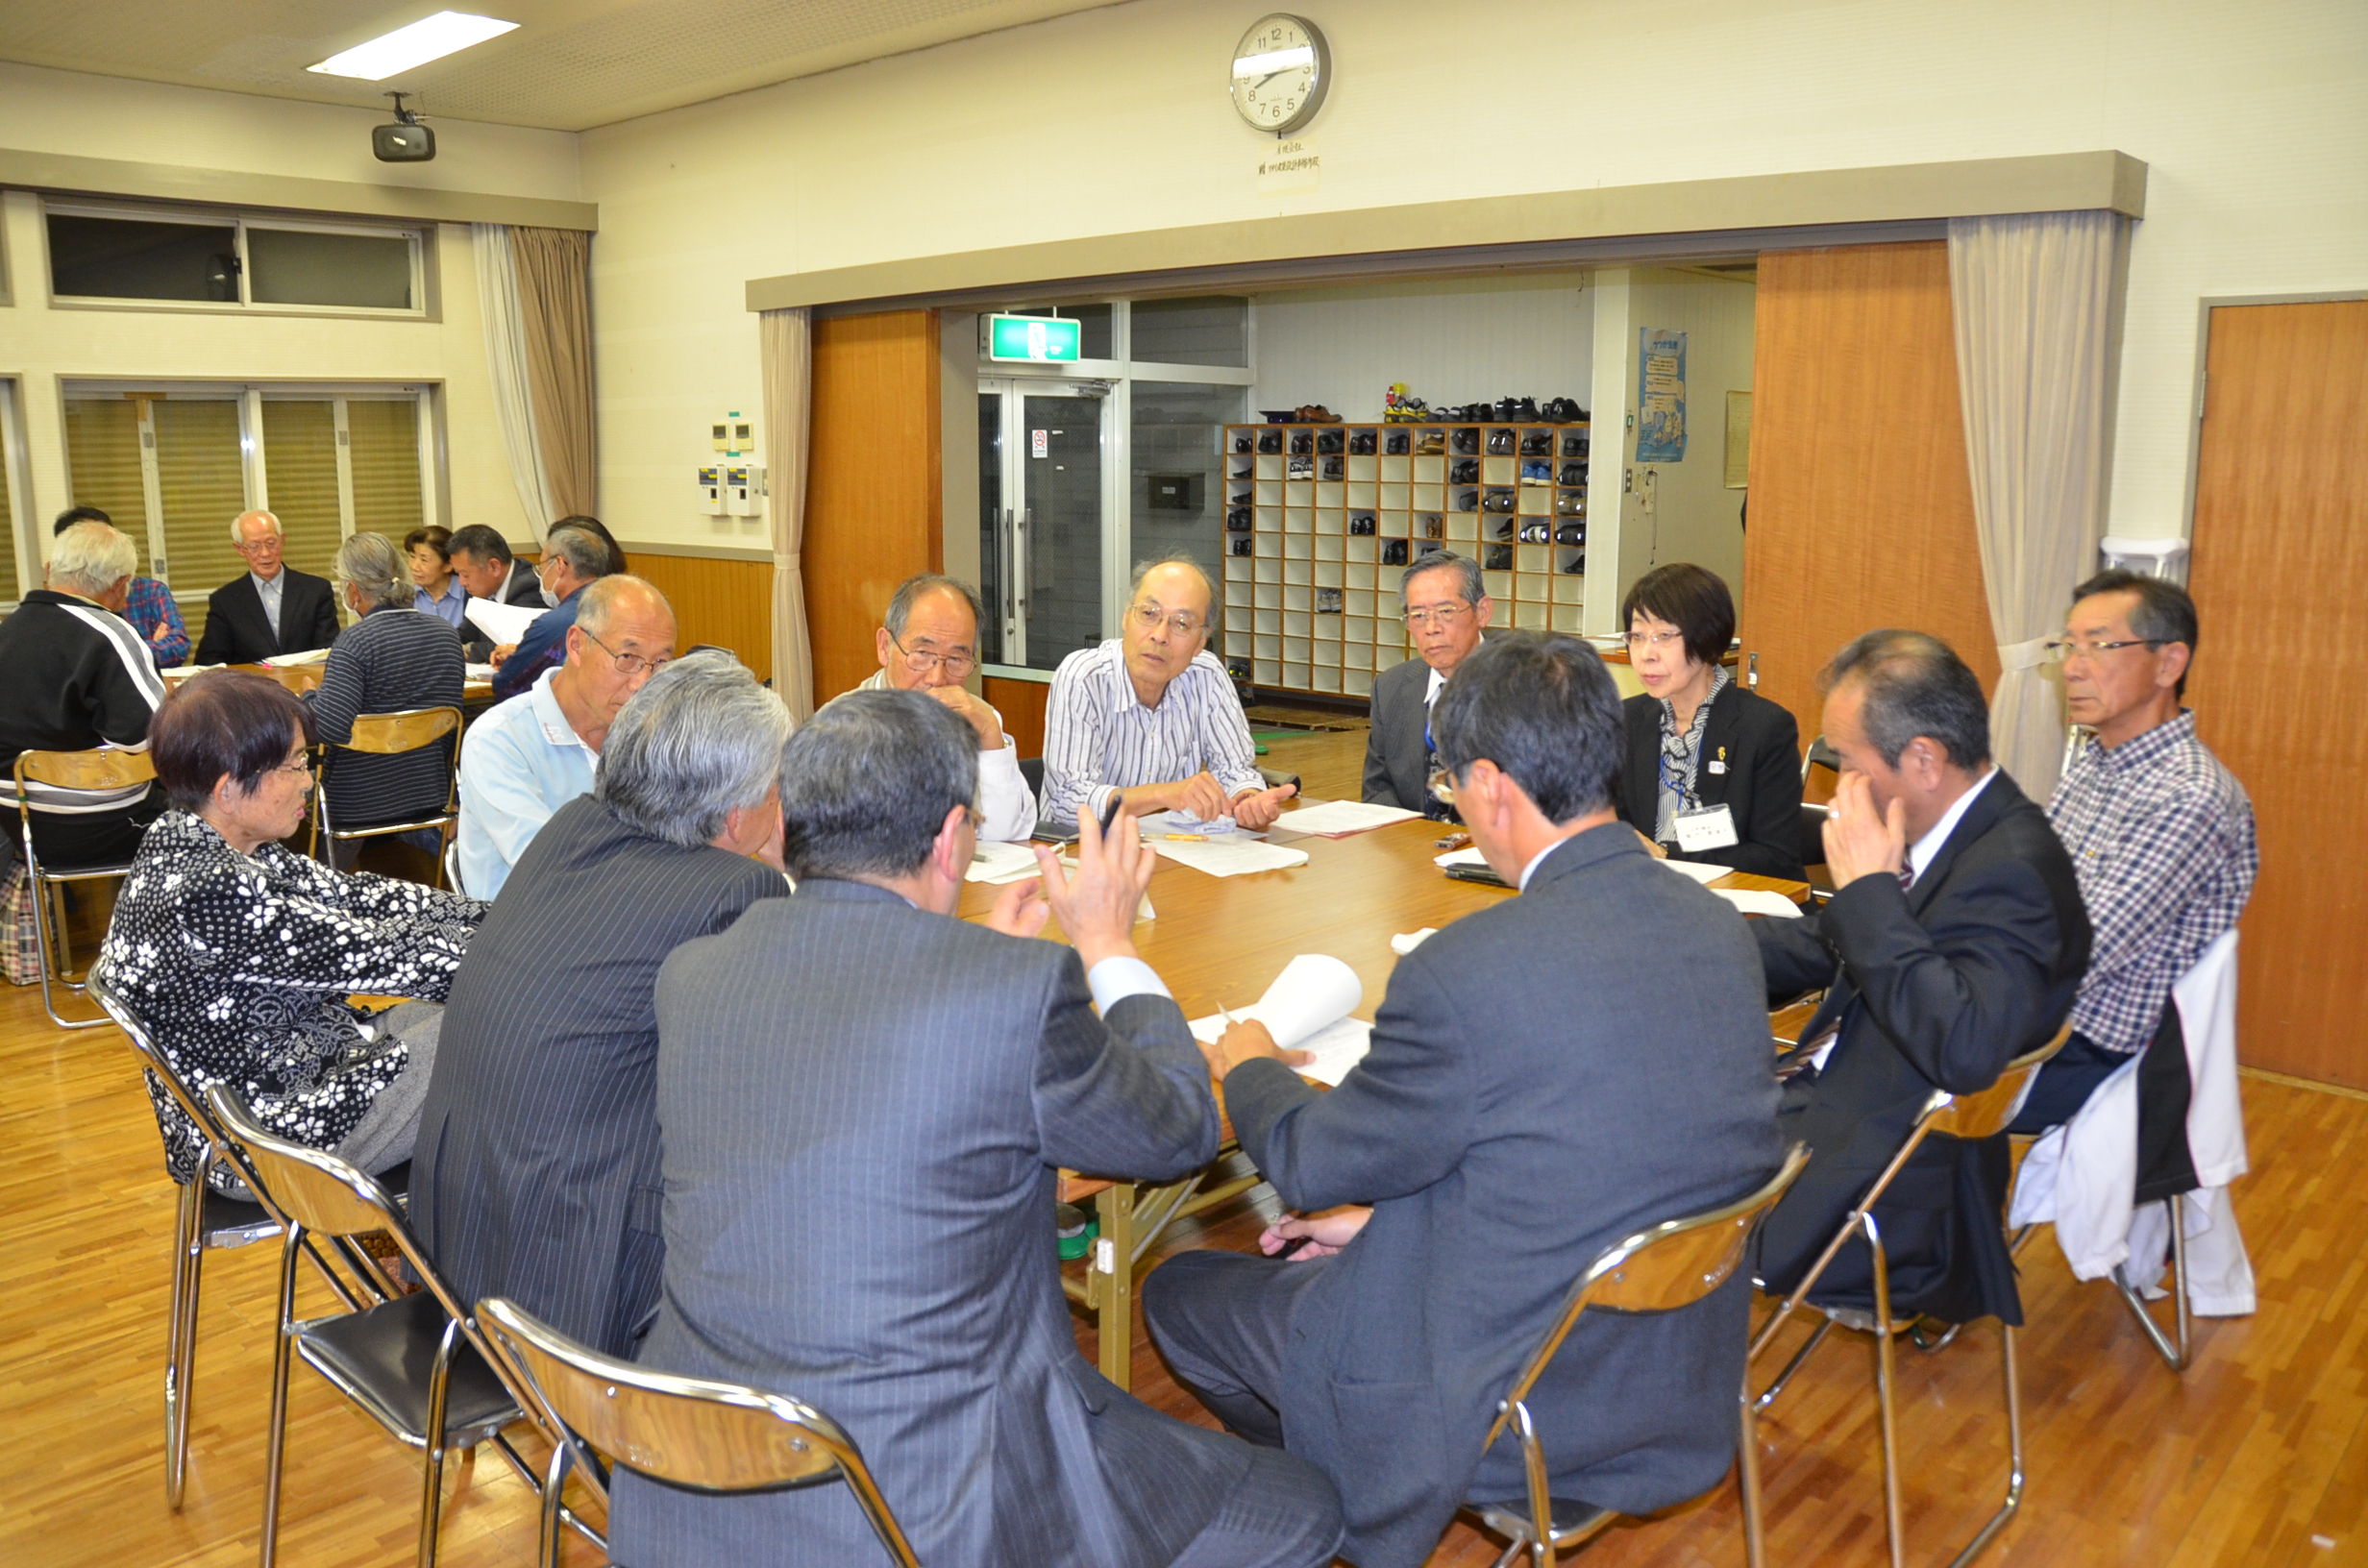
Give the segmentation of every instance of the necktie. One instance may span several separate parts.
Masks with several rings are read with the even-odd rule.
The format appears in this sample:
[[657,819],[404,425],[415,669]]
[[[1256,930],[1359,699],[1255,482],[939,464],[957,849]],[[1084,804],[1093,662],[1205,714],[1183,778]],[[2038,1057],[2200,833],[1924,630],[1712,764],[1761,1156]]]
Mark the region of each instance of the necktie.
[[1912,867],[1904,866],[1896,874],[1902,891],[1906,892],[1912,888],[1914,880],[1914,872]]

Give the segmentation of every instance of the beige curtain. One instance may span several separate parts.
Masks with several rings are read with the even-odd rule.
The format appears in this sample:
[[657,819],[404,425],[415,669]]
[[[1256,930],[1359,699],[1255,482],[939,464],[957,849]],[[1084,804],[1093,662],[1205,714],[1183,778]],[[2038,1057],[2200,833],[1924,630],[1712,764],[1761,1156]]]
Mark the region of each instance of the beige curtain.
[[2062,764],[2064,720],[2060,687],[2045,669],[2043,644],[2061,629],[2071,589],[2094,569],[2106,507],[2120,293],[2118,284],[2128,220],[2108,210],[1956,218],[1950,221],[1948,246],[1959,375],[1982,571],[2003,672],[1991,701],[1992,748],[1998,762],[2034,799],[2046,801]]
[[589,233],[580,231],[512,227],[508,234],[516,273],[519,317],[534,434],[555,516],[597,513],[592,355],[588,272]]
[[490,385],[498,427],[523,510],[534,540],[540,545],[557,515],[535,433],[529,382],[528,356],[521,318],[521,303],[509,225],[478,223],[471,226]]
[[802,723],[813,712],[813,667],[801,561],[804,521],[810,424],[811,343],[809,311],[802,307],[760,312],[761,372],[765,403],[764,446],[768,469],[768,511],[775,568],[773,582],[773,682],[796,721]]

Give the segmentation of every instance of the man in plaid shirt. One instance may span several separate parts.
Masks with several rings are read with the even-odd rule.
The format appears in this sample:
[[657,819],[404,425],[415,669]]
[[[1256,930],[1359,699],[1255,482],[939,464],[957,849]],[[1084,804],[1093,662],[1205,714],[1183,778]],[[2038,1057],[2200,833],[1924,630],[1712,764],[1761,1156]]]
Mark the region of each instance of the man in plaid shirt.
[[2070,720],[2093,731],[2055,790],[2047,814],[2072,859],[2094,933],[2091,960],[2072,1012],[2073,1035],[2038,1078],[2013,1130],[2034,1132],[2068,1120],[2103,1080],[2154,1039],[2174,984],[2242,913],[2259,865],[2253,812],[2243,787],[2196,737],[2194,715],[2180,704],[2197,636],[2197,612],[2186,591],[2165,579],[2109,570],[2078,587],[2064,638],[2048,646],[2062,668]]

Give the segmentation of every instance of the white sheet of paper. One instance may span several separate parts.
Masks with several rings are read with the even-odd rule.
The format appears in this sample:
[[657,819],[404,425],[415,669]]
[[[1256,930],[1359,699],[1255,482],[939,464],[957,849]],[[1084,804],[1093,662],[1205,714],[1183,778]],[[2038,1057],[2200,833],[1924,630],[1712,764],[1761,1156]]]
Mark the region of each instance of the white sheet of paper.
[[1362,832],[1417,817],[1420,814],[1398,807],[1345,800],[1334,800],[1308,804],[1283,814],[1273,825],[1288,831],[1336,837]]
[[974,859],[964,878],[972,882],[1001,884],[1040,874],[1040,869],[1028,844],[981,841],[976,844]]
[[1305,865],[1309,858],[1305,851],[1274,845],[1235,832],[1196,842],[1179,842],[1153,837],[1147,841],[1160,855],[1213,876],[1224,877],[1248,873],[1290,869]]
[[[1265,1023],[1279,1048],[1311,1050],[1317,1060],[1297,1069],[1304,1074],[1334,1086],[1369,1050],[1370,1024],[1350,1016],[1363,999],[1362,984],[1352,968],[1328,955],[1305,954],[1294,956],[1257,1002],[1235,1016]],[[1195,1037],[1211,1043],[1222,1035],[1227,1021],[1220,1015],[1192,1021]]]
[[1730,902],[1743,914],[1786,918],[1798,918],[1802,912],[1791,899],[1772,892],[1750,890],[1713,889],[1714,894]]
[[1475,846],[1445,852],[1434,857],[1435,864],[1443,869],[1454,866],[1473,866],[1486,867],[1485,855]]
[[530,625],[548,611],[539,604],[507,604],[489,600],[471,599],[465,608],[466,618],[498,644],[515,644]]
[[[1369,1050],[1370,1022],[1351,1017],[1339,1020],[1294,1047],[1314,1052],[1315,1060],[1295,1069],[1307,1077],[1336,1088],[1350,1070]],[[1196,1039],[1212,1043],[1221,1038],[1227,1024],[1220,1015],[1193,1020],[1190,1026]]]
[[329,649],[318,649],[267,657],[261,662],[273,668],[298,666],[324,661],[329,655]]
[[1706,885],[1731,873],[1729,867],[1690,862],[1672,858],[1661,860],[1660,864],[1701,884]]
[[190,676],[205,672],[224,668],[222,664],[185,664],[179,666],[167,668],[160,672],[161,675],[169,677]]
[[476,681],[490,681],[496,672],[495,667],[489,663],[483,664],[470,663],[464,665],[464,675],[467,680]]

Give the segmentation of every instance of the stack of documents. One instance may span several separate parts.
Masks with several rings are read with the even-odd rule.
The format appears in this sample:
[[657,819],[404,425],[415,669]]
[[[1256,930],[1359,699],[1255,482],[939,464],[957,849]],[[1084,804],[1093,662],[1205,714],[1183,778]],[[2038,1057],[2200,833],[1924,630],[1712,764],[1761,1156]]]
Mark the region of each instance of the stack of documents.
[[508,604],[490,600],[471,598],[466,603],[465,617],[483,633],[502,645],[515,644],[535,620],[547,612],[541,604]]
[[324,661],[331,651],[325,648],[271,656],[260,661],[266,665],[275,668],[301,666]]
[[[1235,1019],[1253,1019],[1265,1024],[1279,1049],[1312,1051],[1315,1060],[1295,1070],[1325,1084],[1336,1086],[1369,1049],[1370,1023],[1349,1016],[1362,1001],[1362,985],[1353,968],[1328,955],[1299,955],[1291,960],[1258,1002],[1235,1015]],[[1195,1038],[1213,1044],[1230,1025],[1221,1013],[1191,1021]]]
[[1227,833],[1187,843],[1152,835],[1147,841],[1160,855],[1213,876],[1224,877],[1254,872],[1292,869],[1305,865],[1309,858],[1305,851],[1279,846],[1238,833]]
[[1418,813],[1398,807],[1342,800],[1309,803],[1281,816],[1273,826],[1293,832],[1335,838],[1344,837],[1417,817]]

